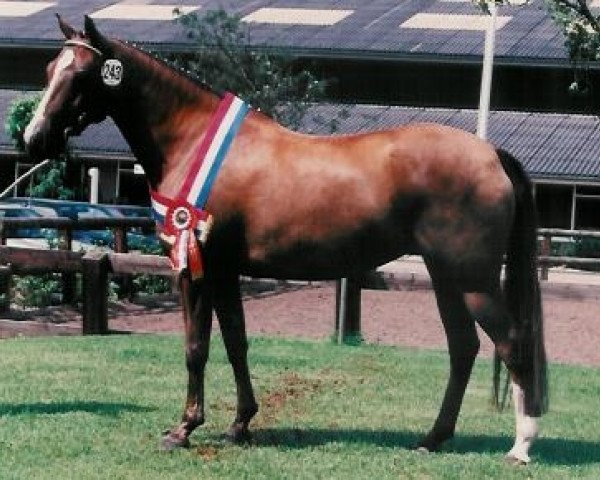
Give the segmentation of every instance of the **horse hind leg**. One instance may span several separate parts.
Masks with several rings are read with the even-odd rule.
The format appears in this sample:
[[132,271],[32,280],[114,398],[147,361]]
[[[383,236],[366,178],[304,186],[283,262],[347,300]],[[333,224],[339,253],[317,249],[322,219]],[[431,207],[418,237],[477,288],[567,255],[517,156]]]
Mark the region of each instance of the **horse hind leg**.
[[524,387],[528,381],[528,371],[526,367],[527,359],[518,359],[519,339],[498,288],[494,293],[465,293],[465,301],[471,313],[495,345],[496,351],[507,367],[511,376],[512,394],[515,412],[516,428],[515,441],[513,446],[506,456],[508,462],[518,464],[526,464],[530,462],[529,450],[538,434],[538,425],[536,417],[526,414],[526,391]]
[[254,396],[247,359],[248,343],[246,334],[244,314],[238,277],[231,278],[220,279],[217,284],[215,294],[215,309],[220,326],[228,358],[233,370],[237,393],[237,401],[236,416],[228,433],[229,439],[236,443],[246,442],[250,440],[249,423],[259,409]]
[[418,450],[425,451],[437,451],[443,442],[453,437],[456,424],[466,389],[480,344],[474,322],[467,309],[461,291],[456,288],[455,283],[451,279],[444,276],[443,269],[436,266],[428,260],[427,264],[433,284],[441,318],[447,338],[450,361],[450,374],[445,393],[439,413],[431,430],[417,445]]
[[537,436],[539,430],[537,420],[535,417],[526,414],[525,409],[525,396],[524,391],[517,382],[513,378],[512,383],[512,392],[516,421],[516,432],[514,445],[507,454],[506,458],[510,463],[521,464],[526,464],[530,462],[529,449]]

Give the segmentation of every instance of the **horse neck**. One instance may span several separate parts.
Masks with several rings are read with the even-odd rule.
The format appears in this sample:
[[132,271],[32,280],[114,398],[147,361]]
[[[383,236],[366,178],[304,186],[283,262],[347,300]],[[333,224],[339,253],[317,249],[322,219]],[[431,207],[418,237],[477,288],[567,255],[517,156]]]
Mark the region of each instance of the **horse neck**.
[[134,155],[144,169],[151,187],[155,190],[164,180],[165,172],[176,172],[183,169],[181,164],[185,163],[186,151],[201,135],[218,103],[218,97],[196,85],[190,80],[174,72],[160,62],[146,54],[128,46],[117,44],[121,47],[118,55],[124,59],[125,74],[136,81],[131,82],[118,97],[113,99],[110,114],[129,145]]

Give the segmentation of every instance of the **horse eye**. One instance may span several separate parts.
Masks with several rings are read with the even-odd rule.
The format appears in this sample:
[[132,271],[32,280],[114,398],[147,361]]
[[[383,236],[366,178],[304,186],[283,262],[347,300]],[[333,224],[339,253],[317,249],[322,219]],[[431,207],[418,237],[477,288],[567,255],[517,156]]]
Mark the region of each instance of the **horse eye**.
[[80,71],[75,71],[73,75],[73,84],[75,85],[79,85],[83,84],[87,81],[89,80],[90,76],[89,72],[84,70],[78,70]]

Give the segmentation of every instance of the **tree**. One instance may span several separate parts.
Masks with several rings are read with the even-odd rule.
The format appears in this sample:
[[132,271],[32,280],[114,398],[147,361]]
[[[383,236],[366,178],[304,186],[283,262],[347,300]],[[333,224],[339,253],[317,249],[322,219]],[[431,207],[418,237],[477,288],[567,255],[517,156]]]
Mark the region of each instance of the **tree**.
[[33,117],[36,108],[40,100],[40,95],[33,95],[29,96],[26,96],[15,101],[9,106],[8,114],[6,119],[5,128],[10,138],[14,141],[15,145],[20,151],[24,151],[25,147],[23,137],[23,133],[27,125]]
[[[65,180],[67,165],[67,161],[71,155],[68,151],[59,158],[52,161],[49,168],[35,174],[33,180],[28,189],[28,194],[34,197],[41,197],[63,199],[71,199],[75,195],[73,190],[65,186]],[[9,108],[5,126],[7,133],[14,142],[17,149],[23,152],[25,147],[23,137],[23,133],[27,125],[33,117],[36,108],[40,100],[40,95],[32,95],[18,99],[11,104]]]
[[479,6],[483,11],[489,13],[489,4],[493,2],[498,6],[503,5],[521,5],[526,3],[530,0],[472,0],[472,2]]
[[[222,9],[207,12],[201,17],[193,13],[178,16],[178,22],[186,29],[188,37],[195,42],[195,50],[191,56],[175,55],[169,59],[179,68],[185,70],[213,90],[219,92],[230,91],[234,92],[255,108],[272,117],[282,124],[292,128],[298,128],[310,104],[324,99],[328,82],[318,78],[308,70],[295,68],[293,59],[278,51],[271,53],[260,52],[250,47],[250,31],[238,15],[231,15]],[[337,128],[336,119],[329,119],[331,132]]]
[[565,45],[574,68],[574,79],[569,88],[571,93],[579,95],[586,95],[589,91],[589,82],[587,66],[592,62],[597,61],[600,56],[600,17],[593,14],[585,0],[544,0],[547,7],[553,19],[561,29],[565,37]]
[[[587,67],[590,63],[600,59],[600,15],[594,15],[588,4],[588,0],[544,0],[545,5],[553,21],[558,25],[565,37],[565,46],[574,68],[574,80],[568,88],[571,93],[577,95],[586,95],[589,90],[589,81]],[[490,0],[472,0],[486,11]],[[493,0],[498,5],[516,2],[508,0]],[[520,3],[525,3],[530,0],[516,0]]]

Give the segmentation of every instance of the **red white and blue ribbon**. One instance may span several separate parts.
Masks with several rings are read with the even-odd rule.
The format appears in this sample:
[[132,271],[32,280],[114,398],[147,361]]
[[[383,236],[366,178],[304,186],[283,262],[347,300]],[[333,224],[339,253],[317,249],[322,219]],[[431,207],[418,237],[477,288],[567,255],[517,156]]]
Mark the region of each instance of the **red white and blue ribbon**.
[[227,93],[221,101],[212,119],[200,144],[196,155],[184,180],[180,191],[175,199],[167,198],[152,190],[150,192],[154,219],[162,225],[161,237],[172,245],[170,256],[173,268],[180,272],[188,267],[193,279],[202,278],[203,272],[201,246],[206,241],[213,218],[204,209],[219,171],[230,147],[249,109],[248,105],[231,93]]

